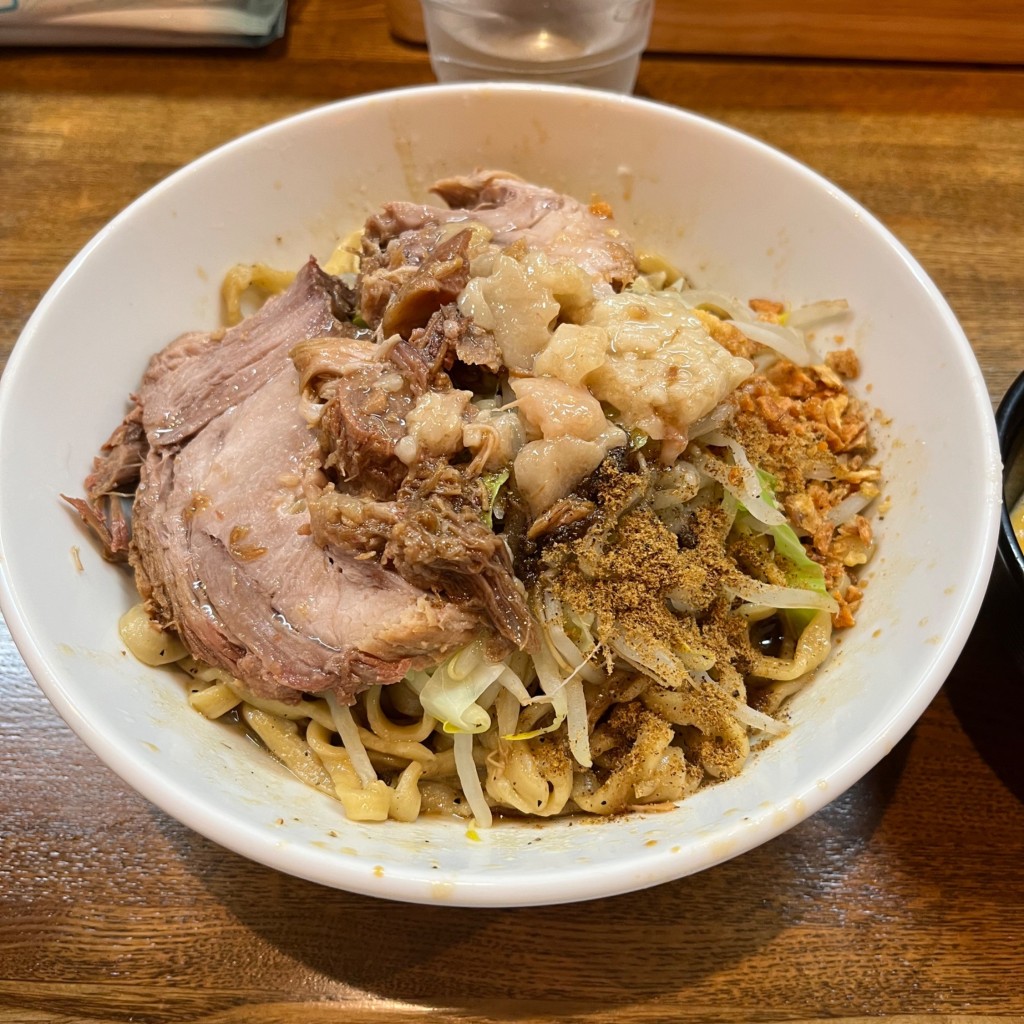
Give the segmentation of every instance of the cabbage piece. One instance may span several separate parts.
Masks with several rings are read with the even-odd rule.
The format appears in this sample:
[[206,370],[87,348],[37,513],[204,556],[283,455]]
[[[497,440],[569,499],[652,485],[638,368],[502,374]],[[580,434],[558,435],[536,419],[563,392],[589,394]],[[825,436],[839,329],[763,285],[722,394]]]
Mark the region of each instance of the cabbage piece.
[[[827,594],[823,568],[809,557],[804,547],[792,526],[787,522],[771,527],[767,530],[774,539],[775,551],[784,560],[788,585],[793,587],[817,591],[822,594]],[[779,508],[774,489],[777,482],[772,475],[758,468],[757,475],[762,487],[761,498],[774,508]]]
[[407,683],[418,692],[421,705],[427,713],[443,723],[444,731],[450,733],[484,733],[491,725],[490,714],[476,702],[505,671],[504,662],[491,662],[485,656],[483,642],[478,640],[459,651],[437,669],[425,680],[418,674],[410,673],[406,678]]
[[[486,504],[481,516],[484,523],[489,529],[493,529],[493,521],[498,501],[498,495],[502,488],[509,479],[510,473],[507,468],[499,472],[487,473],[481,477],[486,493]],[[498,518],[502,518],[500,510]]]
[[[824,596],[829,596],[822,566],[810,558],[792,526],[786,521],[781,524],[761,528],[772,536],[776,555],[782,561],[788,584],[792,588],[812,591]],[[811,621],[816,613],[814,609],[783,609],[782,613],[795,633],[800,634]],[[776,478],[765,470],[757,469],[756,473],[761,485],[761,499],[775,510],[779,507],[775,494]]]

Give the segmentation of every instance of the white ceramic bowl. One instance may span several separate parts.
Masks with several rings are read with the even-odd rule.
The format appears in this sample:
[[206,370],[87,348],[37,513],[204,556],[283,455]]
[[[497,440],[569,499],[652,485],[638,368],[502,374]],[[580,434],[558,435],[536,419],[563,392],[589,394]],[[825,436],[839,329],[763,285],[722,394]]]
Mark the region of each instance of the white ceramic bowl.
[[[556,87],[479,85],[423,88],[362,97],[305,113],[232,142],[170,177],[123,212],[80,253],[50,290],[24,331],[2,381],[0,407],[0,549],[4,615],[32,673],[57,709],[92,749],[144,796],[207,837],[259,862],[327,885],[400,900],[491,906],[564,902],[628,891],[699,871],[765,842],[837,796],[884,756],[922,713],[955,662],[978,611],[993,560],[1000,502],[1000,466],[989,397],[971,349],[946,303],[915,260],[871,215],[809,169],[743,134],[676,109],[630,98]],[[845,296],[856,311],[846,335],[861,355],[869,399],[892,418],[884,455],[890,503],[860,620],[816,679],[792,702],[792,732],[755,755],[739,779],[701,791],[672,812],[587,824],[503,825],[472,838],[463,823],[348,824],[336,803],[301,785],[248,741],[190,711],[179,682],[124,655],[116,631],[117,616],[135,599],[130,577],[105,563],[57,495],[78,494],[96,448],[119,420],[150,353],[184,330],[216,325],[220,276],[236,260],[296,266],[310,253],[325,255],[375,204],[395,197],[423,198],[432,179],[482,165],[503,168],[588,199],[594,193],[612,202],[619,219],[645,247],[670,255],[697,283],[746,297],[769,296],[799,302]],[[74,566],[71,548],[79,548],[84,572]]]

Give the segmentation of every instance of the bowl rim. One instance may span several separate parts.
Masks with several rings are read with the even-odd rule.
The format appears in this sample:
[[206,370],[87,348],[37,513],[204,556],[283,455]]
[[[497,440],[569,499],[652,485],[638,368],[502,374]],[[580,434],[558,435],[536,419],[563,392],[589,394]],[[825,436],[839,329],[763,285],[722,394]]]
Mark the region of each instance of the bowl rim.
[[[613,872],[605,865],[577,870],[571,884],[564,878],[520,877],[515,892],[508,893],[509,880],[471,880],[444,896],[449,905],[489,907],[569,902],[612,895],[671,880],[701,870],[756,847],[814,813],[852,785],[886,755],[924,711],[952,669],[977,618],[995,558],[1001,505],[989,500],[982,543],[953,628],[944,638],[938,655],[884,724],[828,777],[828,788],[813,783],[792,798],[793,810],[782,827],[769,814],[745,827],[739,841],[725,854],[708,850],[685,866],[661,853],[644,862],[643,877]],[[275,135],[299,123],[330,116],[336,110],[386,102],[403,95],[427,97],[435,93],[520,93],[532,100],[544,94],[595,101],[627,109],[654,107],[684,123],[696,124],[751,146],[821,189],[879,234],[922,286],[958,344],[958,354],[969,377],[989,468],[999,466],[999,452],[994,417],[978,417],[987,390],[973,350],[948,303],[911,253],[874,215],[818,172],[776,147],[729,125],[667,103],[631,96],[604,94],[572,86],[511,83],[419,85],[379,91],[313,107],[264,125],[222,144],[177,169],[127,205],[89,240],[47,290],[18,338],[0,383],[0,423],[34,333],[51,305],[91,253],[143,204],[156,202],[179,181],[218,160],[226,152]],[[0,521],[0,605],[13,639],[34,678],[67,723],[130,787],[193,830],[247,858],[292,875],[366,895],[419,902],[433,902],[421,877],[389,877],[384,884],[370,873],[370,865],[333,865],[329,874],[318,857],[294,846],[283,848],[254,826],[228,830],[212,806],[184,800],[162,771],[134,758],[82,715],[58,676],[51,672],[6,570],[5,532]]]

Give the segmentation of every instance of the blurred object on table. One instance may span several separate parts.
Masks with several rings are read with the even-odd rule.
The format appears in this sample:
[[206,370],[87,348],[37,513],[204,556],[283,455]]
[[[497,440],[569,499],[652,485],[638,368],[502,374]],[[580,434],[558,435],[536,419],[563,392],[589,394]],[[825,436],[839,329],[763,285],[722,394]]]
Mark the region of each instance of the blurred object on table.
[[895,5],[884,0],[741,0],[658,0],[649,46],[650,51],[674,53],[999,63],[1024,63],[1024,19],[1020,0],[932,0],[927,4],[906,3]]
[[[1000,555],[1007,573],[1024,594],[1024,490],[1024,371],[1016,378],[1001,400],[996,413],[996,419],[1003,462],[1003,491],[1004,505],[1002,513],[999,546]],[[1017,646],[1018,651],[1024,653],[1024,639]]]
[[155,0],[151,3],[128,0],[0,0],[0,45],[242,46],[257,47],[266,45],[283,35],[287,0]]
[[581,85],[629,94],[635,85],[640,56],[645,48],[650,30],[653,0],[423,0],[423,14],[432,67],[439,81],[522,81]]
[[424,25],[422,8],[420,0],[386,0],[386,15],[390,32],[397,39],[411,43],[422,44],[426,43],[426,34]]

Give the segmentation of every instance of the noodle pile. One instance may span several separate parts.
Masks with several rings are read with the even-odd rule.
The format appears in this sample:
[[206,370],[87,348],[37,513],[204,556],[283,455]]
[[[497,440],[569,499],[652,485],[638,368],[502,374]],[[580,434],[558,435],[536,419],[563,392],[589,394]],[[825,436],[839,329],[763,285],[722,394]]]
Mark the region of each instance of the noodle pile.
[[[521,537],[514,558],[540,638],[536,650],[495,658],[492,643],[479,638],[429,671],[412,671],[399,683],[367,689],[347,708],[330,696],[305,695],[295,704],[256,699],[230,673],[195,662],[172,636],[151,627],[140,604],[122,619],[121,633],[131,651],[148,664],[175,664],[190,675],[190,705],[210,719],[235,717],[300,780],[339,800],[350,819],[412,821],[422,814],[458,815],[488,826],[494,815],[542,817],[667,809],[703,785],[739,774],[756,745],[786,732],[780,709],[829,655],[833,630],[851,626],[862,594],[856,575],[873,553],[874,539],[865,512],[881,490],[865,410],[846,385],[860,371],[854,353],[836,348],[821,360],[812,353],[804,331],[845,313],[845,303],[830,302],[794,311],[760,299],[745,306],[716,293],[688,290],[666,264],[648,258],[627,296],[631,301],[682,303],[727,354],[752,361],[754,372],[686,430],[682,443],[624,425],[623,439],[580,484],[539,515],[528,515],[510,490],[508,466],[484,475],[494,530]],[[232,318],[239,319],[243,292],[254,283],[265,293],[281,291],[291,278],[268,268],[235,268],[225,285]],[[525,389],[477,397],[481,425],[530,402]],[[357,270],[350,240],[328,265],[336,274]],[[573,335],[573,359],[583,350],[585,325]]]

